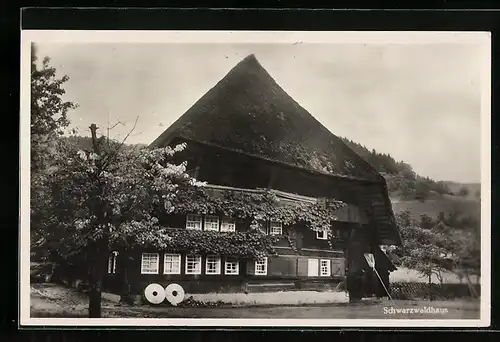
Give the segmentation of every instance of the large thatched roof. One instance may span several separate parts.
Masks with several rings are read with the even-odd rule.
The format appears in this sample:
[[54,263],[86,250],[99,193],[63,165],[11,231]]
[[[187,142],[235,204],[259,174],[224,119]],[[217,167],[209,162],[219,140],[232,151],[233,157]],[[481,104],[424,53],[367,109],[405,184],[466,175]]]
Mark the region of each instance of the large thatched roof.
[[229,73],[200,99],[183,115],[152,143],[152,146],[164,146],[175,137],[182,137],[258,156],[299,167],[328,174],[371,180],[380,180],[380,175],[367,163],[349,148],[287,94],[260,64],[254,55],[250,55],[237,64]]
[[[380,242],[384,244],[401,244],[400,237],[395,222],[384,179],[375,169],[326,128],[286,93],[260,64],[254,55],[250,55],[239,63],[220,81],[202,97],[183,115],[168,128],[152,143],[150,147],[164,147],[177,138],[195,141],[261,158],[328,175],[371,182],[375,189],[365,200],[365,205],[373,208]],[[342,115],[342,113],[332,113],[332,115]]]

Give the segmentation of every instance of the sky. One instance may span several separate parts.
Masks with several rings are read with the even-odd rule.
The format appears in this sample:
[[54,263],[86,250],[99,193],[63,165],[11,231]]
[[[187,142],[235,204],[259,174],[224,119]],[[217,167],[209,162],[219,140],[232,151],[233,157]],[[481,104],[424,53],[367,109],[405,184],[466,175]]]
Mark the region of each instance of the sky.
[[262,65],[285,91],[334,134],[353,140],[381,153],[388,153],[397,160],[403,160],[411,165],[418,174],[437,180],[471,183],[480,181],[480,134],[482,53],[479,44],[468,43],[442,44],[400,44],[322,43],[246,43],[242,44],[218,43],[72,43],[38,43],[38,57],[48,56],[59,75],[69,75],[64,98],[78,103],[79,107],[68,114],[72,127],[77,128],[82,135],[87,135],[89,124],[94,123],[103,130],[116,124],[109,135],[122,139],[132,128],[137,117],[137,125],[126,142],[149,144],[211,88],[234,66],[246,56],[253,53]]

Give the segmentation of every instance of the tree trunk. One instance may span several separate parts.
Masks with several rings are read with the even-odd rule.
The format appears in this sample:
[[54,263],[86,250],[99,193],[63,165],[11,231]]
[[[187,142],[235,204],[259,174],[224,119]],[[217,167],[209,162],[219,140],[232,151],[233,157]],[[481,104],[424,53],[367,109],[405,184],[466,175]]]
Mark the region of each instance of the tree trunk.
[[[104,184],[99,179],[98,183],[99,189],[98,196],[94,198],[96,211],[97,221],[96,229],[103,229],[105,237],[98,240],[93,245],[97,248],[93,249],[90,249],[92,257],[90,280],[89,305],[89,318],[101,318],[101,289],[104,273],[106,269],[107,262],[109,255],[109,234],[109,220],[106,216],[108,208],[107,203],[101,198],[104,194]],[[98,128],[93,122],[89,128],[90,128],[94,152],[99,156],[101,153],[96,131]],[[103,171],[103,164],[97,159],[96,164],[98,171],[95,175],[99,175],[100,171]]]
[[106,263],[106,249],[97,247],[95,251],[91,266],[90,280],[89,299],[89,318],[101,318],[101,299],[102,295],[101,293],[103,277],[104,272]]
[[91,284],[89,295],[89,318],[100,318],[101,316],[101,284],[99,280],[98,280]]
[[428,282],[429,288],[429,300],[432,301],[432,275],[431,273],[428,277],[428,278],[429,284]]

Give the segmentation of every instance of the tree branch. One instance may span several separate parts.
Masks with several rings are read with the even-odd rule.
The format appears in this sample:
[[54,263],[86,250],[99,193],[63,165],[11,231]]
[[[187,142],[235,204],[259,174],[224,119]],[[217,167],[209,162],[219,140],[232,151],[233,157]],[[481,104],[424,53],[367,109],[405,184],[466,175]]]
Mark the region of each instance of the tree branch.
[[110,156],[109,159],[103,164],[106,166],[108,165],[115,160],[117,156],[119,151],[123,146],[125,142],[131,134],[135,129],[139,118],[139,116],[137,116],[135,120],[134,124],[131,130],[130,130],[122,141],[119,145],[113,152]]

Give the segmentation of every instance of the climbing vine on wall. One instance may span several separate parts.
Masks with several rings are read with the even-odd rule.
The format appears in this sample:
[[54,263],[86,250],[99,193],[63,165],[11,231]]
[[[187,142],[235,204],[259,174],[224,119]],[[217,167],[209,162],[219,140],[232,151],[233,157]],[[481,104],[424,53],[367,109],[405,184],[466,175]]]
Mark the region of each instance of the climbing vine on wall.
[[[296,202],[283,202],[272,192],[263,192],[255,193],[233,190],[222,190],[205,187],[190,187],[183,189],[179,189],[175,197],[166,209],[169,214],[181,214],[194,213],[202,215],[221,215],[245,220],[250,222],[250,230],[246,232],[226,233],[171,229],[165,229],[163,233],[156,236],[138,237],[140,244],[174,252],[209,253],[224,255],[247,257],[260,257],[277,254],[273,246],[282,237],[266,235],[261,229],[266,222],[271,220],[280,221],[286,227],[301,224],[314,231],[325,230],[331,238],[331,221],[334,211],[345,204],[338,201]],[[296,238],[292,228],[285,228],[284,233],[292,249],[296,251]]]
[[197,188],[191,188],[178,192],[169,212],[180,214],[195,213],[204,215],[209,214],[222,215],[235,218],[255,220],[259,222],[272,220],[279,221],[285,226],[302,223],[308,228],[316,231],[323,230],[330,231],[331,221],[334,215],[334,211],[345,205],[343,202],[322,200],[313,203],[305,202],[291,202],[283,203],[273,192],[253,193],[231,190],[215,191],[209,188],[201,187]]
[[136,242],[140,245],[147,248],[151,248],[155,250],[182,253],[205,254],[215,254],[225,256],[258,258],[275,255],[277,254],[273,246],[281,237],[268,235],[259,230],[255,230],[247,232],[232,232],[224,233],[220,232],[178,229],[165,228],[160,234],[151,235],[149,234],[139,235]]

